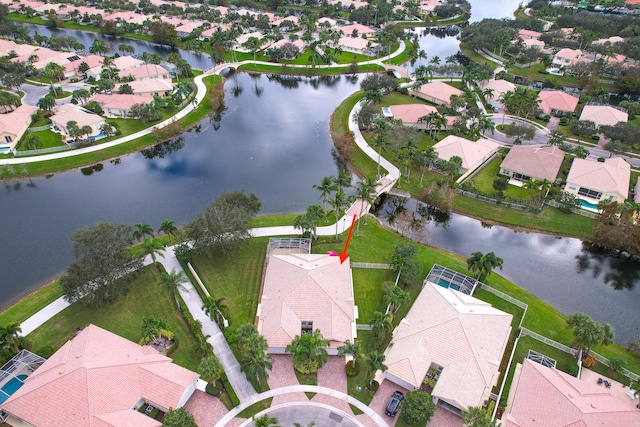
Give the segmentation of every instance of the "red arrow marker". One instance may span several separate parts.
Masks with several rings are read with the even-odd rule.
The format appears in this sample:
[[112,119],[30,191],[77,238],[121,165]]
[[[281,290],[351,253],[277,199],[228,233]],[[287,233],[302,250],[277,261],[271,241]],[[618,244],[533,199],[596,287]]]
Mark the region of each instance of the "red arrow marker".
[[350,240],[357,215],[355,214],[354,213],[352,222],[344,248],[343,252],[339,253],[340,260],[341,264],[346,260],[348,259],[349,255],[347,254],[347,250]]

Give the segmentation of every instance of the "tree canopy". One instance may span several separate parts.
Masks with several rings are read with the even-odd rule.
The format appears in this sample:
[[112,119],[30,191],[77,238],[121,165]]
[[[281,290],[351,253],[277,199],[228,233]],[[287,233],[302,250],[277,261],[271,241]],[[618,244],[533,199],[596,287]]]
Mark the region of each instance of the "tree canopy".
[[577,312],[568,317],[566,323],[568,328],[572,329],[574,334],[574,339],[573,343],[578,349],[583,351],[583,355],[587,355],[592,348],[601,345],[608,345],[614,342],[615,334],[612,326],[607,323],[600,323],[595,321],[585,313]]
[[73,234],[72,239],[74,252],[77,259],[68,267],[67,272],[60,278],[60,283],[67,301],[71,302],[80,301],[87,306],[97,306],[114,301],[118,296],[127,292],[128,285],[142,264],[142,258],[131,253],[129,249],[133,244],[132,227],[125,224],[97,223],[97,224],[79,229]]
[[435,407],[431,395],[423,391],[411,391],[406,394],[403,404],[401,415],[402,419],[409,424],[414,425],[426,425],[435,413]]
[[168,412],[165,415],[162,421],[163,423],[163,427],[198,427],[192,414],[191,414],[183,407],[176,410],[170,408]]
[[191,222],[185,226],[186,235],[193,243],[193,247],[196,252],[211,254],[219,253],[226,255],[238,249],[246,239],[250,237],[249,231],[251,227],[251,222],[261,207],[261,203],[255,194],[246,195],[243,191],[236,191],[223,194],[214,201]]

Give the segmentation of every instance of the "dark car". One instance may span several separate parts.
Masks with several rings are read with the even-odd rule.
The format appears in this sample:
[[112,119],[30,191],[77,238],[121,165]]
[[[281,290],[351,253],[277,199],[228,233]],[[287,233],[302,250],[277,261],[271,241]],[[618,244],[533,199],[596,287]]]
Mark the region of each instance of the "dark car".
[[395,391],[392,395],[389,401],[385,410],[385,414],[389,416],[395,416],[399,410],[401,404],[404,399],[404,394],[399,391]]

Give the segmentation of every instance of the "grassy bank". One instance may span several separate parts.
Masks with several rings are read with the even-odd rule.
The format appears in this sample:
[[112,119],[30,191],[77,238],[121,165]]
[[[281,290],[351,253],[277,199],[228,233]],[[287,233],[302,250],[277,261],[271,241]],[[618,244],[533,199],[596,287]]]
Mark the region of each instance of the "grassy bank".
[[28,295],[4,311],[0,313],[0,325],[5,325],[11,322],[16,322],[21,323],[28,318],[46,306],[62,296],[62,291],[57,280],[47,285]]
[[138,342],[141,337],[141,327],[143,317],[151,315],[165,318],[171,331],[175,334],[179,346],[176,352],[171,356],[177,364],[192,370],[196,369],[200,361],[200,356],[191,349],[196,340],[183,315],[178,311],[171,293],[166,290],[161,283],[160,272],[153,266],[148,266],[143,269],[143,273],[131,283],[128,294],[119,298],[112,304],[97,308],[88,308],[80,304],[73,304],[48,321],[43,325],[27,336],[27,340],[32,343],[32,348],[36,350],[48,346],[57,349],[73,337],[77,330],[90,323],[101,327],[134,342]]
[[[87,166],[123,156],[132,153],[161,142],[156,134],[151,133],[133,141],[121,144],[101,150],[96,152],[41,162],[27,163],[27,170],[30,175],[39,175]],[[205,98],[194,111],[178,121],[185,131],[207,116],[211,112],[211,108]],[[210,76],[203,79],[208,93],[212,86],[223,79],[219,76]],[[16,177],[21,176],[17,173]]]

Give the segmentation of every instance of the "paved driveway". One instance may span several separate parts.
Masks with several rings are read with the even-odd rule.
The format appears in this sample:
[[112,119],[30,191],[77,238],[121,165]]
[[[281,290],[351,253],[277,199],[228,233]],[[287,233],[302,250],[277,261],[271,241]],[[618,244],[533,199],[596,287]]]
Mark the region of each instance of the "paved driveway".
[[196,390],[186,404],[185,409],[193,415],[198,426],[201,427],[213,427],[217,421],[221,419],[228,411],[225,406],[221,403],[219,399],[199,390]]
[[436,406],[436,410],[434,415],[426,427],[463,427],[462,418],[446,410],[439,406]]
[[390,427],[394,426],[397,421],[397,417],[401,416],[399,412],[395,417],[389,417],[384,412],[390,398],[394,391],[399,391],[406,395],[407,390],[385,379],[380,386],[369,406],[373,410],[378,414],[385,419]]
[[[272,368],[269,373],[268,382],[270,389],[276,389],[288,386],[299,385],[293,366],[293,355],[272,355]],[[292,393],[280,394],[274,396],[271,407],[291,402],[305,401],[308,402],[308,397],[302,392],[296,392]]]

